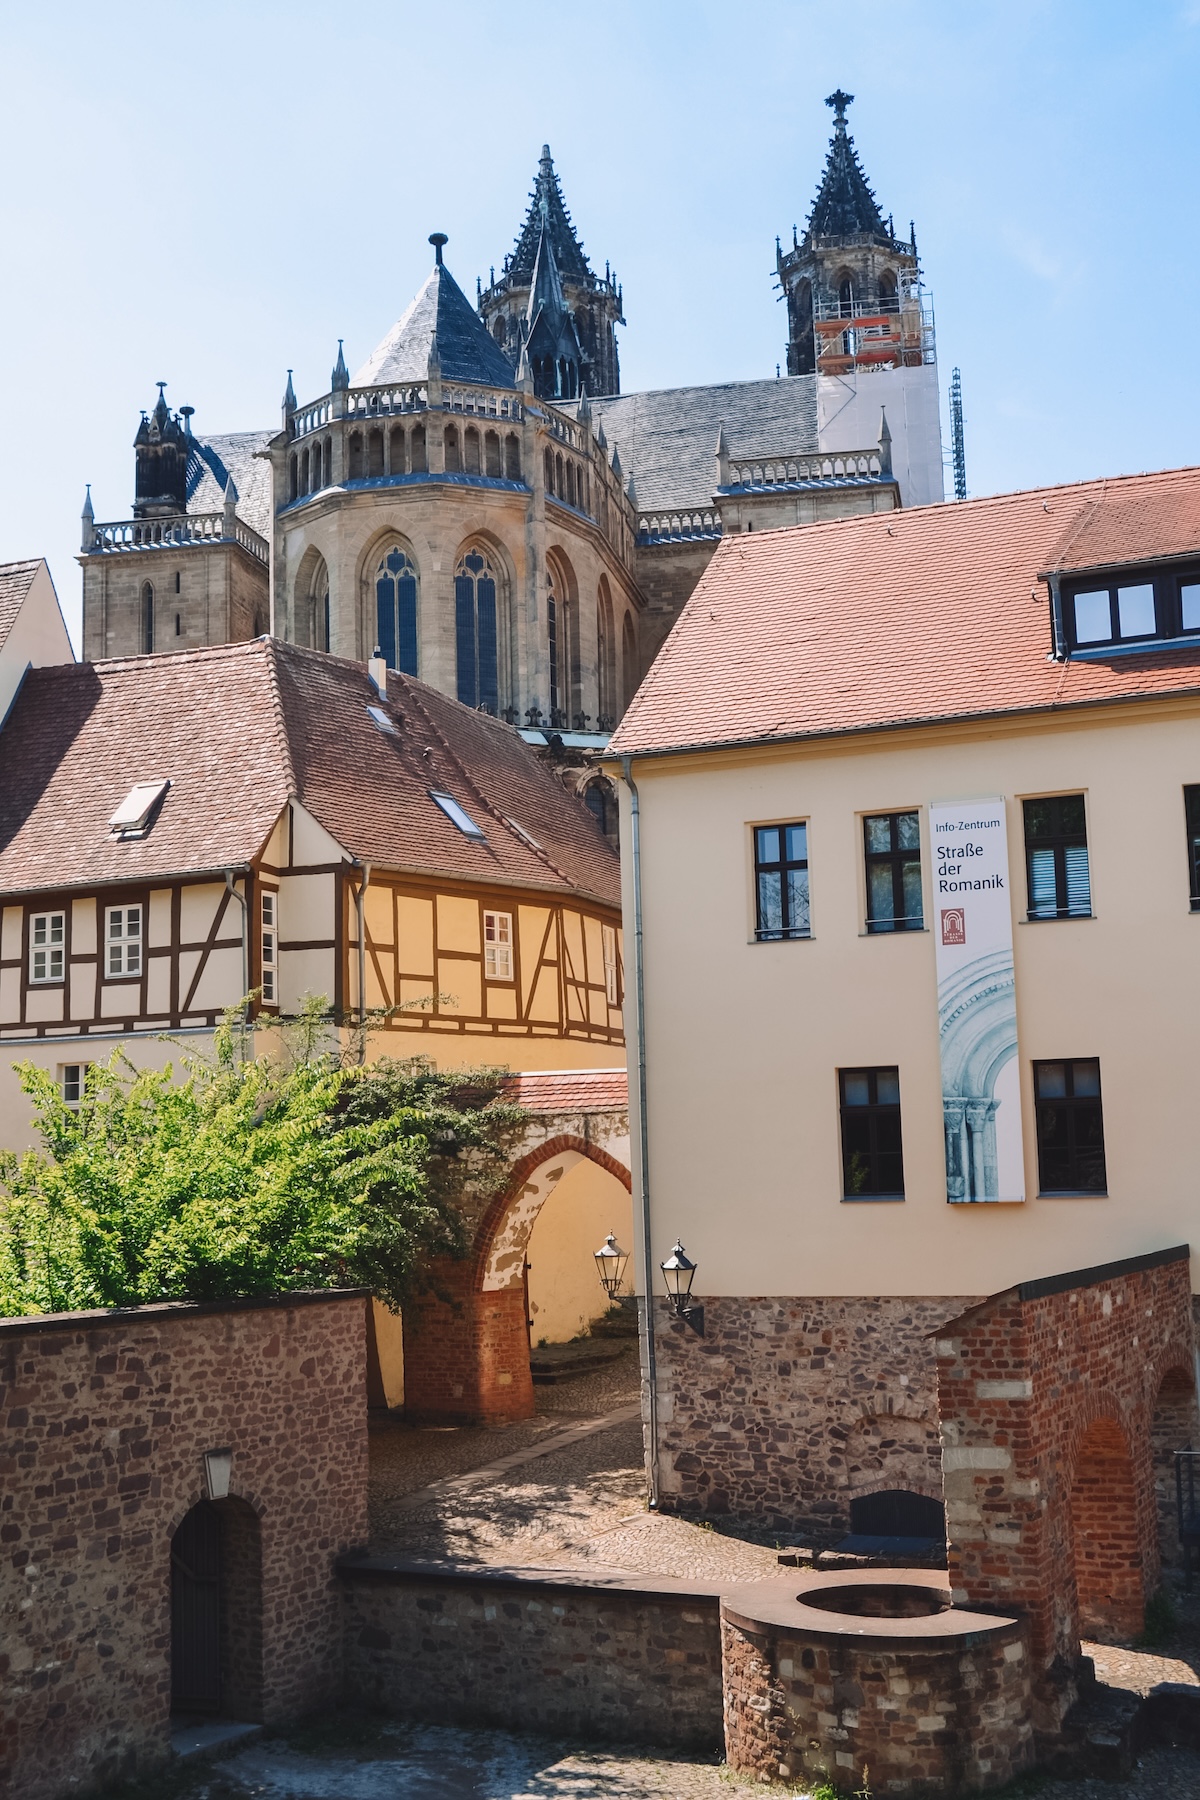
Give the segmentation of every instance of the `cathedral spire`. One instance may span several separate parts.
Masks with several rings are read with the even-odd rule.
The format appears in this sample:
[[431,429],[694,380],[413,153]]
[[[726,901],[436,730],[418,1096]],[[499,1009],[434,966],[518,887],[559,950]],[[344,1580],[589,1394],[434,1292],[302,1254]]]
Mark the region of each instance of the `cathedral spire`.
[[886,226],[855,151],[853,138],[847,132],[846,109],[855,97],[839,88],[824,102],[834,110],[834,133],[830,143],[825,170],[808,222],[807,230],[812,237],[845,236],[867,233],[887,235]]
[[565,205],[548,144],[543,146],[529,208],[507,271],[511,279],[531,281],[542,237],[548,237],[559,269],[564,279],[589,282],[594,279],[585,254]]
[[335,392],[347,390],[350,386],[348,369],[344,358],[343,339],[339,338],[338,343],[338,357],[331,376],[331,391]]

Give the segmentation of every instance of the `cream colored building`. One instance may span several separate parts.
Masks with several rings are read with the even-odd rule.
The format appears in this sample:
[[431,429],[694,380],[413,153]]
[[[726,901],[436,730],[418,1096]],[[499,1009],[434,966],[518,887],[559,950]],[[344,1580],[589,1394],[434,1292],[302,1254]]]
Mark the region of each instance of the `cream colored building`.
[[74,655],[46,560],[39,559],[0,565],[0,723],[1,727],[30,668],[73,662]]
[[[940,1493],[930,1332],[967,1303],[1011,1284],[1153,1252],[1200,1237],[1200,1190],[1191,1128],[1200,1032],[1200,470],[1181,470],[772,533],[722,548],[611,746],[627,779],[624,854],[627,917],[642,917],[648,1160],[640,1171],[652,1274],[679,1237],[695,1262],[704,1338],[658,1311],[658,1481],[664,1504],[750,1512],[845,1529],[852,1502],[894,1487],[934,1498]],[[972,852],[946,858],[945,822],[957,804],[997,856],[1006,838],[1008,967],[990,985],[1003,1002],[980,1085],[957,1090],[945,1067],[954,1021],[945,972],[939,1037],[939,956],[975,930]],[[970,1205],[961,1156],[1003,1115],[998,1174]],[[639,843],[634,857],[629,800],[636,790]],[[790,876],[791,914],[776,898]]]

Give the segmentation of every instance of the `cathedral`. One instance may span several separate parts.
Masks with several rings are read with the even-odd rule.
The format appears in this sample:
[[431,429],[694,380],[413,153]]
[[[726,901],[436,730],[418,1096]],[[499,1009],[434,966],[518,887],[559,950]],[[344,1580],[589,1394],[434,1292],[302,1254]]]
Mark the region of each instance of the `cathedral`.
[[194,430],[192,406],[171,410],[163,391],[135,434],[135,493],[130,517],[97,523],[88,491],[82,533],[84,656],[91,661],[247,639],[265,633],[361,663],[378,648],[387,665],[506,720],[536,742],[553,732],[570,747],[600,746],[616,723],[723,535],[942,500],[942,459],[933,322],[912,231],[901,236],[877,204],[846,126],[850,95],[837,91],[827,161],[804,232],[776,245],[778,283],[787,307],[786,372],[764,379],[622,394],[616,329],[625,324],[623,290],[608,263],[596,273],[574,228],[548,147],[543,149],[527,213],[512,251],[470,300],[449,270],[444,233],[432,234],[433,268],[409,307],[352,375],[340,342],[326,393],[299,399],[289,373],[277,429],[218,436]]

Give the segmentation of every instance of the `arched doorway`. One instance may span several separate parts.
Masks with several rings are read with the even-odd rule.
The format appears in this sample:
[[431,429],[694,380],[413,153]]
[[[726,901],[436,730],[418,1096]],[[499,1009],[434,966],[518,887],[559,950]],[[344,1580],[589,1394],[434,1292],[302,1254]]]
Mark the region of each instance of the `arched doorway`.
[[202,1500],[185,1515],[171,1540],[171,1711],[176,1716],[204,1716],[256,1723],[263,1717],[261,1530],[255,1512],[244,1500],[231,1497],[217,1501]]
[[1120,1425],[1112,1417],[1101,1417],[1089,1424],[1079,1443],[1070,1490],[1070,1509],[1080,1630],[1083,1636],[1102,1642],[1120,1642],[1137,1636],[1144,1623],[1145,1586],[1135,1478],[1128,1440]]

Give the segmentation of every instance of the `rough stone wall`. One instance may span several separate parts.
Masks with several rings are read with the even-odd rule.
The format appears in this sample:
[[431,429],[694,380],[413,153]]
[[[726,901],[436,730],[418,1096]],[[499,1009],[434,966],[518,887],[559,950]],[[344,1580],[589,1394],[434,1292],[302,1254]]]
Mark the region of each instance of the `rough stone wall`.
[[867,1768],[872,1794],[954,1796],[1001,1787],[1031,1765],[1035,1751],[1029,1713],[1029,1662],[1018,1621],[966,1645],[906,1644],[900,1649],[869,1641],[811,1642],[782,1630],[751,1630],[727,1617],[723,1619],[727,1761],[731,1768],[773,1778],[827,1782],[838,1792],[858,1794]]
[[411,1563],[374,1558],[341,1564],[346,1601],[346,1677],[348,1689],[369,1704],[409,1718],[462,1725],[510,1725],[517,1718],[525,1729],[710,1749],[720,1747],[722,1725],[721,1642],[716,1589],[689,1590],[682,1583],[603,1572],[574,1579],[535,1572],[443,1568],[423,1571]]
[[1156,1587],[1159,1573],[1152,1423],[1161,1391],[1193,1386],[1193,1343],[1189,1261],[1186,1248],[1011,1289],[947,1324],[936,1345],[951,1578],[956,1603],[1022,1611],[1029,1617],[1035,1668],[1055,1672],[1043,1687],[1043,1729],[1053,1729],[1070,1696],[1070,1673],[1079,1658],[1081,1588],[1092,1628],[1136,1631],[1145,1599]]
[[715,553],[719,540],[682,540],[635,547],[634,574],[646,604],[640,623],[641,674],[646,672]]
[[[231,1494],[243,1503],[231,1548],[236,1572],[252,1580],[256,1563],[262,1570],[261,1718],[275,1721],[327,1700],[341,1680],[340,1597],[332,1571],[336,1555],[365,1541],[367,1464],[364,1296],[289,1296],[280,1301],[151,1307],[0,1322],[0,1792],[32,1800],[53,1800],[153,1764],[167,1754],[171,1683],[170,1551],[173,1532],[204,1493],[203,1453],[232,1448]],[[231,1647],[235,1667],[255,1657],[253,1622]]]
[[665,1510],[741,1517],[824,1536],[848,1531],[850,1499],[891,1487],[942,1498],[933,1331],[968,1303],[958,1299],[850,1298],[826,1299],[705,1297],[705,1336],[673,1317],[665,1299],[655,1300],[658,1379],[660,1503]]

